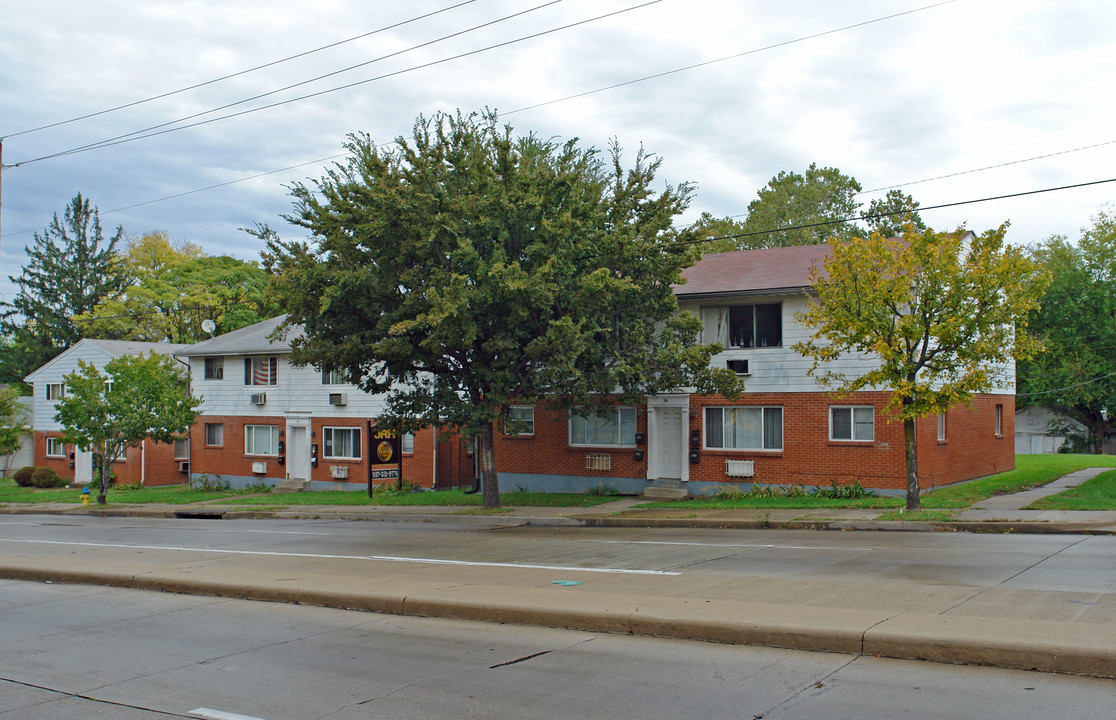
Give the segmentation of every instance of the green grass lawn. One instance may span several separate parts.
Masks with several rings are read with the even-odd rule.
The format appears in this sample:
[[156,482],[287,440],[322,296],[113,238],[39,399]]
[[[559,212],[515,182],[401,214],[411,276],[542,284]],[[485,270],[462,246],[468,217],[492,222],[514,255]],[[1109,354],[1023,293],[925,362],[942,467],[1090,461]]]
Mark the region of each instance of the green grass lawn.
[[1116,510],[1116,470],[1111,470],[1100,474],[1077,487],[1065,491],[1060,494],[1040,499],[1027,508],[1037,510]]
[[1043,455],[1017,455],[1014,470],[961,484],[935,490],[922,496],[923,508],[953,509],[966,508],[975,503],[993,496],[1024,491],[1047,484],[1066,474],[1088,467],[1116,467],[1116,456],[1105,455],[1061,454]]
[[[364,491],[319,491],[277,495],[269,494],[234,497],[220,503],[232,505],[247,505],[257,507],[314,505],[375,506],[480,506],[482,502],[481,494],[467,494],[460,490],[406,493],[399,494],[376,492],[371,499]],[[614,496],[556,493],[501,492],[501,504],[507,506],[559,507],[589,507],[616,500]]]
[[[480,494],[469,495],[459,490],[405,493],[376,492],[370,499],[364,491],[324,491],[277,495],[269,493],[193,490],[183,485],[124,490],[109,489],[109,503],[130,504],[155,503],[180,504],[209,501],[246,508],[270,508],[311,505],[367,506],[374,505],[452,506],[479,507],[482,501]],[[958,510],[995,495],[1017,492],[1040,486],[1078,469],[1095,466],[1116,467],[1116,455],[1016,455],[1016,469],[993,476],[932,491],[923,495],[922,504],[926,510]],[[806,509],[831,508],[897,509],[905,503],[902,497],[878,497],[854,499],[833,499],[807,495],[798,497],[745,497],[723,500],[700,498],[682,501],[646,503],[637,507],[683,509],[783,508]],[[1106,473],[1079,488],[1042,502],[1067,504],[1035,505],[1042,508],[1087,509],[1091,510],[1116,509],[1116,478],[1113,473]],[[616,496],[558,493],[507,492],[501,494],[501,503],[506,506],[589,507],[615,500]],[[80,491],[73,489],[44,490],[18,487],[12,480],[0,480],[0,503],[80,502]]]

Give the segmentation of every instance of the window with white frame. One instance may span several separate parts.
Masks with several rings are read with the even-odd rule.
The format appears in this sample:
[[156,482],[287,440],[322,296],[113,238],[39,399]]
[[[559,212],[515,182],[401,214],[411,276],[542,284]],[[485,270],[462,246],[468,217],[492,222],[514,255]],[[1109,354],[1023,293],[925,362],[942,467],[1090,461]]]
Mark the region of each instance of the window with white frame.
[[245,425],[245,453],[249,455],[261,455],[278,456],[278,425]]
[[211,380],[219,380],[223,379],[223,357],[209,357],[204,359],[204,379]]
[[712,449],[755,450],[783,450],[783,408],[778,406],[764,407],[705,407],[705,448]]
[[534,434],[534,407],[530,406],[512,406],[507,409],[504,431],[507,435],[529,436]]
[[277,357],[253,357],[245,358],[245,368],[244,385],[277,385]]
[[45,455],[48,457],[65,457],[65,445],[62,439],[58,437],[48,437],[46,440],[46,444]]
[[836,441],[874,441],[874,406],[830,406],[830,439]]
[[704,342],[718,342],[727,348],[749,348],[778,347],[782,345],[782,305],[778,303],[757,303],[740,305],[705,307],[701,308]]
[[635,447],[636,412],[632,407],[615,407],[605,411],[603,417],[589,410],[584,415],[571,415],[569,423],[569,444],[584,446],[616,446]]
[[404,433],[401,437],[401,453],[414,454],[414,435],[411,433]]
[[347,374],[344,370],[336,370],[326,371],[322,370],[322,385],[340,385],[348,383]]
[[324,457],[335,459],[361,459],[361,432],[359,427],[324,427],[323,434]]
[[176,460],[188,460],[190,447],[189,442],[189,438],[174,439],[174,454]]
[[62,399],[65,395],[65,385],[62,383],[55,383],[46,385],[46,400],[55,400]]
[[223,447],[223,424],[219,423],[205,423],[205,445],[213,447]]
[[1003,410],[1004,406],[1001,404],[995,405],[995,434],[998,438],[1003,435]]
[[940,443],[946,441],[946,413],[939,413],[937,416],[937,439]]

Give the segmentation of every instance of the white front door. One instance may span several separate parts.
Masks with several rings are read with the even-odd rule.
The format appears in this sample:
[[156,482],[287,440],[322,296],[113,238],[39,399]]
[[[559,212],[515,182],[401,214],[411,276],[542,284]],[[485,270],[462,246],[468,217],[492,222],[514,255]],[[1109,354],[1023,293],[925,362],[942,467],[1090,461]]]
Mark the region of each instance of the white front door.
[[92,451],[85,451],[75,448],[74,453],[74,461],[75,465],[74,472],[74,482],[77,484],[89,484],[92,480],[92,458],[93,454]]
[[286,448],[286,463],[288,479],[306,481],[310,479],[310,461],[308,427],[288,424],[288,434]]
[[684,452],[685,448],[683,433],[683,412],[681,408],[659,408],[656,412],[657,431],[656,436],[656,447],[655,451],[658,455],[659,476],[663,478],[676,479],[682,478]]

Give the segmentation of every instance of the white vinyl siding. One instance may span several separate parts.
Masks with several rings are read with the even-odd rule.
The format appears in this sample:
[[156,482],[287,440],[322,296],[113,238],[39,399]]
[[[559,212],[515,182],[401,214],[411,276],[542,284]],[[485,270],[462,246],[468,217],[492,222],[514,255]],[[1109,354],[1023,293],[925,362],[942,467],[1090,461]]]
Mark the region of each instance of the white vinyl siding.
[[705,407],[705,448],[710,449],[753,450],[783,450],[783,411],[782,407]]
[[875,412],[873,406],[830,406],[830,440],[839,441],[874,441],[874,418]]
[[323,433],[324,457],[328,459],[361,459],[361,433],[360,428],[352,427],[324,427]]
[[569,422],[569,444],[577,446],[612,446],[635,447],[636,412],[634,408],[626,407],[617,407],[607,411],[603,417],[590,412],[586,415],[572,415]]
[[249,455],[259,455],[278,456],[278,425],[245,425],[245,453]]

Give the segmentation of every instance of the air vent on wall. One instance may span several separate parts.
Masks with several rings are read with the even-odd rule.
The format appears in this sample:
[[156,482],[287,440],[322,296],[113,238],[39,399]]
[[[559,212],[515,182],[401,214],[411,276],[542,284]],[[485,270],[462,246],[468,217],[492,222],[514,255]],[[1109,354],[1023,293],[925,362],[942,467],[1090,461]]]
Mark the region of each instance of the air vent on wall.
[[341,466],[335,465],[330,467],[331,477],[337,479],[346,479],[349,475],[349,468],[346,466]]
[[593,470],[611,470],[611,455],[602,453],[588,453],[586,456],[586,469]]
[[748,460],[729,460],[724,461],[726,462],[725,472],[726,476],[733,477],[754,477],[754,461]]
[[329,404],[335,406],[345,406],[347,403],[347,395],[344,393],[331,393],[329,396]]
[[266,402],[266,393],[257,393],[250,396],[250,400],[251,404],[258,405],[264,405]]

